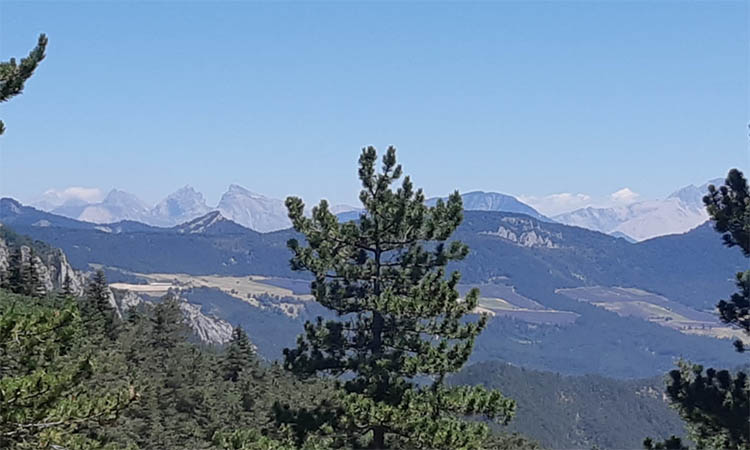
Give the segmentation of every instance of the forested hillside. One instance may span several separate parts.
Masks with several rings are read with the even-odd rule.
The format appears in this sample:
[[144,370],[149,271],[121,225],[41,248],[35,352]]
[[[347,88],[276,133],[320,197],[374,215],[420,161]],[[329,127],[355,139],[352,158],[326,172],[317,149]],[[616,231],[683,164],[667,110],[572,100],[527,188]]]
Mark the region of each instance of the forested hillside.
[[645,435],[665,439],[672,435],[684,436],[684,425],[679,416],[669,405],[664,395],[664,378],[660,376],[647,379],[627,380],[616,380],[594,375],[570,376],[521,368],[501,362],[485,362],[469,366],[450,379],[456,384],[479,384],[506,392],[513,396],[518,406],[515,419],[507,428],[534,438],[547,448],[554,449],[590,448],[613,449],[639,449]]

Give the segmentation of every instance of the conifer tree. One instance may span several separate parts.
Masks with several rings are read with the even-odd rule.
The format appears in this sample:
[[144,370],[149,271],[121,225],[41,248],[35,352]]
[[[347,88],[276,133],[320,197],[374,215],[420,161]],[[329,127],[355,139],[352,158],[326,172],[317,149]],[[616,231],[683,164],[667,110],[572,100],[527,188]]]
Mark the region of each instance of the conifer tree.
[[444,382],[446,374],[459,370],[470,356],[476,337],[486,325],[487,317],[483,315],[476,320],[466,320],[477,307],[479,292],[474,288],[462,299],[456,289],[461,275],[455,271],[446,277],[446,265],[468,255],[468,247],[459,241],[446,242],[462,220],[462,202],[458,192],[428,208],[422,190],[415,190],[408,175],[397,189],[390,187],[403,176],[394,147],[389,147],[382,159],[382,170],[376,174],[376,149],[369,146],[363,150],[359,159],[360,199],[365,211],[357,222],[339,223],[325,200],[312,210],[312,218],[305,217],[302,199],[287,197],[286,204],[294,229],[304,236],[307,246],[292,238],[287,244],[294,254],[291,261],[292,269],[312,272],[314,279],[310,287],[317,302],[338,314],[337,320],[307,322],[295,348],[284,350],[285,366],[301,376],[330,375],[339,379],[341,396],[335,407],[306,411],[285,410],[279,413],[279,421],[295,422],[297,428],[325,426],[343,447],[480,448],[488,434],[488,427],[481,422],[463,420],[468,416],[482,416],[505,423],[513,416],[515,403],[498,392],[479,387],[447,387]]
[[84,338],[81,319],[75,302],[69,301],[61,305],[46,304],[44,299],[36,299],[0,292],[0,402],[0,449],[57,448],[101,448],[101,442],[91,441],[81,429],[111,419],[133,399],[130,389],[102,389],[86,383],[100,371],[87,355],[80,353],[79,341]]
[[23,294],[25,289],[24,272],[24,265],[21,247],[10,248],[9,260],[7,288],[10,291],[17,294]]
[[[681,361],[678,369],[670,371],[667,386],[667,395],[674,406],[686,422],[689,437],[697,444],[698,448],[745,449],[750,448],[750,382],[746,373],[741,371],[733,374],[727,370],[704,369],[703,366]],[[717,232],[721,233],[725,245],[729,247],[739,247],[746,257],[750,257],[750,197],[747,180],[739,170],[731,169],[723,185],[718,188],[710,184],[707,194],[703,200]],[[740,328],[750,337],[750,269],[736,274],[738,291],[727,300],[721,300],[717,306],[722,321]],[[683,449],[683,443],[675,437],[662,443],[656,443],[648,438],[643,444],[648,449]],[[741,353],[745,348],[742,341],[736,340],[735,346]]]
[[[742,173],[736,169],[731,169],[723,185],[717,189],[714,185],[709,185],[709,193],[703,199],[709,214],[713,221],[716,231],[722,234],[722,239],[727,247],[739,247],[745,257],[750,257],[750,194],[747,181]],[[737,326],[750,336],[750,269],[735,275],[738,292],[734,293],[728,300],[721,300],[717,305],[722,321]],[[742,342],[738,340],[735,345],[739,351],[743,350]]]
[[82,300],[81,312],[88,327],[99,331],[92,331],[93,334],[100,334],[113,340],[116,326],[116,313],[110,302],[110,292],[106,278],[102,270],[97,270],[87,286],[84,298]]
[[257,366],[257,357],[247,334],[239,325],[233,330],[231,339],[228,344],[225,352],[223,364],[224,380],[235,382],[239,380],[241,374],[250,370]]
[[75,297],[75,294],[73,290],[72,284],[72,280],[69,274],[66,274],[63,282],[60,288],[57,290],[56,295],[59,300],[62,300]]
[[[37,45],[29,54],[26,58],[22,58],[19,65],[13,57],[8,62],[0,62],[0,103],[5,102],[22,92],[26,81],[31,76],[38,65],[45,57],[45,51],[48,41],[45,34],[40,34]],[[0,119],[0,136],[4,133],[5,128],[3,123]]]
[[40,279],[39,273],[36,262],[36,256],[33,248],[29,248],[28,261],[24,261],[23,265],[23,269],[25,273],[24,278],[24,294],[33,297],[41,297],[45,295],[46,291]]

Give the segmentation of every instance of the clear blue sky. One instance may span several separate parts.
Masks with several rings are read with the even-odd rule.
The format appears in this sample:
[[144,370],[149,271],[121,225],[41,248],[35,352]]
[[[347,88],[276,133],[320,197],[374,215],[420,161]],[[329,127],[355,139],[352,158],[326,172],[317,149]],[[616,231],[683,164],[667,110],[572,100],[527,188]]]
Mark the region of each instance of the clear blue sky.
[[397,146],[405,171],[430,194],[479,189],[534,196],[565,192],[604,196],[625,186],[646,197],[659,197],[678,187],[724,175],[731,166],[748,169],[748,7],[746,2],[597,2],[367,3],[137,2],[0,2],[0,59],[25,56],[41,31],[49,35],[48,57],[28,83],[24,94],[2,105],[0,115],[8,129],[0,141],[0,192],[29,202],[46,189],[70,186],[119,187],[152,202],[188,183],[215,202],[230,182],[279,198],[292,194],[354,204],[357,192],[356,161],[362,145]]

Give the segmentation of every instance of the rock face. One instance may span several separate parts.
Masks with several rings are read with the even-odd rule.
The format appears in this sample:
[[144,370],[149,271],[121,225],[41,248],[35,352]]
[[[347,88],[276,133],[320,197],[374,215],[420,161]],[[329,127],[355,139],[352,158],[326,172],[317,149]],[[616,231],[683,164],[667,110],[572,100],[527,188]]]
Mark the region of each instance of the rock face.
[[[70,286],[71,291],[76,295],[83,295],[85,283],[83,277],[71,267],[64,253],[58,249],[52,249],[48,252],[35,254],[32,262],[39,276],[40,281],[47,292],[52,292],[60,289],[64,286],[66,278],[69,278]],[[0,238],[0,272],[4,273],[8,270],[10,255],[10,248],[8,244],[4,239]],[[25,245],[21,245],[21,257],[24,263],[28,263],[31,256],[31,250],[29,246]]]
[[496,231],[489,231],[481,232],[480,234],[495,236],[523,247],[529,247],[560,248],[561,246],[557,243],[563,239],[562,233],[554,233],[544,229],[537,223],[531,220],[519,217],[506,217],[501,220],[505,225],[500,225]]
[[[62,289],[67,277],[71,290],[75,296],[84,296],[85,288],[92,274],[79,272],[73,269],[69,263],[65,254],[62,250],[54,248],[46,248],[45,251],[36,250],[32,261],[39,275],[40,281],[48,294]],[[180,308],[188,325],[202,342],[210,344],[223,344],[231,338],[232,326],[227,322],[212,316],[203,314],[199,305],[188,303],[185,299],[181,299]],[[109,302],[121,319],[129,309],[150,303],[131,291],[116,290],[109,288]],[[0,273],[7,273],[11,252],[11,247],[5,239],[0,238]],[[21,257],[24,262],[30,261],[31,255],[31,248],[27,245],[20,245]]]
[[250,191],[238,185],[230,185],[228,190],[222,197],[217,207],[223,216],[243,226],[261,232],[269,232],[289,228],[291,224],[287,210],[282,200],[269,198]]
[[[207,315],[202,313],[200,305],[190,303],[185,299],[179,296],[180,308],[186,323],[200,341],[207,344],[222,344],[228,342],[231,338],[233,327],[227,322],[212,315]],[[149,305],[154,303],[144,299],[132,291],[119,289],[111,289],[112,295],[112,301],[119,316],[123,317],[128,310],[144,305]]]
[[228,342],[231,338],[233,329],[232,325],[225,321],[212,316],[207,316],[201,312],[201,306],[190,303],[182,299],[180,304],[180,308],[184,316],[187,323],[196,335],[201,341],[206,343],[221,344]]

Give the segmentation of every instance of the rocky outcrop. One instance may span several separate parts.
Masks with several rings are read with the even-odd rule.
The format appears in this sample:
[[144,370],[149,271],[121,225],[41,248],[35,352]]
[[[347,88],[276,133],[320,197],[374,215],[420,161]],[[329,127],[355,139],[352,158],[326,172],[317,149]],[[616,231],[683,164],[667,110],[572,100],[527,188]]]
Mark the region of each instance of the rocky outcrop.
[[[50,249],[49,251],[43,252],[35,252],[32,263],[39,275],[40,282],[44,287],[46,292],[51,292],[62,289],[67,279],[69,280],[69,289],[76,295],[82,295],[84,291],[85,281],[83,276],[72,268],[67,259],[66,255],[59,249]],[[8,269],[10,257],[10,247],[4,239],[0,239],[0,272],[5,273]],[[24,263],[28,263],[31,259],[31,248],[26,245],[21,245],[21,258]]]
[[193,304],[181,299],[180,308],[188,325],[202,342],[216,344],[222,344],[228,342],[231,338],[233,329],[232,325],[225,321],[212,316],[202,314],[200,305]]
[[562,234],[558,233],[553,233],[542,228],[539,224],[532,220],[518,217],[506,217],[501,220],[507,225],[500,225],[496,231],[486,231],[479,233],[482,234],[496,236],[520,246],[525,247],[561,248],[558,242],[562,240]]
[[[67,279],[72,293],[77,296],[84,296],[85,288],[92,273],[84,273],[74,270],[69,263],[65,254],[61,249],[48,248],[43,251],[35,251],[33,258],[31,248],[27,245],[20,245],[21,257],[25,264],[31,260],[45,289],[49,293],[63,289]],[[201,306],[189,303],[185,299],[181,299],[180,308],[185,318],[186,323],[202,342],[210,344],[222,344],[230,340],[233,328],[229,323],[213,316],[201,313]],[[109,288],[109,302],[121,319],[127,311],[138,306],[150,303],[132,291],[113,289]],[[8,269],[11,255],[11,247],[4,239],[0,238],[0,272],[6,273]]]
[[[201,306],[189,302],[182,297],[178,297],[180,304],[180,308],[186,323],[200,341],[207,344],[222,344],[228,342],[231,338],[233,329],[232,325],[227,322],[212,315],[203,314]],[[124,317],[128,310],[143,305],[153,305],[152,301],[146,300],[132,291],[121,289],[111,289],[114,307],[120,317]],[[174,295],[175,291],[169,291]]]

